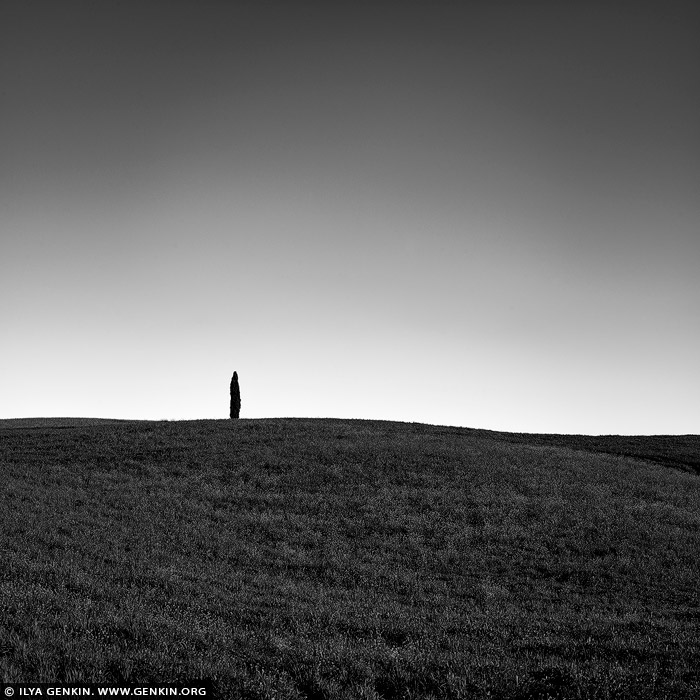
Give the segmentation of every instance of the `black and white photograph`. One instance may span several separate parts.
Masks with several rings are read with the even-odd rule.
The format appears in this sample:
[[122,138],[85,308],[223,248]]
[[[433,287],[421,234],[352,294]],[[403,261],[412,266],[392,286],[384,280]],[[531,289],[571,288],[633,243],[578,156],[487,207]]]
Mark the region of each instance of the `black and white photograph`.
[[0,0],[0,694],[6,697],[61,695],[181,696],[258,700],[693,700],[700,692],[700,5],[672,0]]

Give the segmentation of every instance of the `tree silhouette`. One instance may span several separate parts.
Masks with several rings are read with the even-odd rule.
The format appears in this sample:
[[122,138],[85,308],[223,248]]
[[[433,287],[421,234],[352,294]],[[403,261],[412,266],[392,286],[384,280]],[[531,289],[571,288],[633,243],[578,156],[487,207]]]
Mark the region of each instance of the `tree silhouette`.
[[238,419],[239,417],[241,405],[240,391],[237,372],[234,371],[230,386],[230,419]]

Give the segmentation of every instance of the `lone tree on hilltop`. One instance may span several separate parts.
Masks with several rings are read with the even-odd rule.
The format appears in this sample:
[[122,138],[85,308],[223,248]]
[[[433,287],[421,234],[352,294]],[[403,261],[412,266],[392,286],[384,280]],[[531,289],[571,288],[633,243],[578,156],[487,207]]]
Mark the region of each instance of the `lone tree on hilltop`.
[[240,391],[237,372],[234,371],[230,386],[230,419],[238,419],[239,417],[241,405]]

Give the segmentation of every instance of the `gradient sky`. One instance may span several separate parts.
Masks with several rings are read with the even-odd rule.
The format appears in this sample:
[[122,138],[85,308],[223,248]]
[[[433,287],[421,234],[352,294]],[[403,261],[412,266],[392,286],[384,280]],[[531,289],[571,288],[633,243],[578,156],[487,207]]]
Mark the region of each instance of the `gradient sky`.
[[0,15],[0,417],[61,416],[167,419],[228,417],[228,384],[234,368],[240,376],[243,418],[294,416],[376,418],[528,432],[605,433],[699,433],[700,427],[700,24],[690,5],[671,2],[298,2],[2,0]]

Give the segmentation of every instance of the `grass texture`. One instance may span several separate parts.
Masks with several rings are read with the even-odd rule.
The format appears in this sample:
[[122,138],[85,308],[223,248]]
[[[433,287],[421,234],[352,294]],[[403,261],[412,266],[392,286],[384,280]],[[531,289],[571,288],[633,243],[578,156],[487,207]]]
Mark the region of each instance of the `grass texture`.
[[520,435],[416,424],[332,419],[209,420],[176,422],[67,420],[0,421],[0,679],[6,682],[158,683],[211,678],[217,697],[262,699],[385,698],[543,700],[547,698],[700,698],[700,477],[697,473],[700,438],[691,436],[650,438]]

